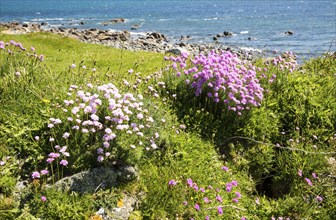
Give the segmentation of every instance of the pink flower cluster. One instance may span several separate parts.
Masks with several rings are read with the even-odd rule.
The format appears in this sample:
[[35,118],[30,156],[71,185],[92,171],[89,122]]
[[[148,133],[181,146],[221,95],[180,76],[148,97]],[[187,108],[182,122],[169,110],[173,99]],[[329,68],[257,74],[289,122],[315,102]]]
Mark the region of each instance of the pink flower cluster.
[[178,77],[184,76],[185,83],[193,88],[196,96],[204,93],[216,103],[222,102],[227,104],[229,110],[234,111],[239,115],[241,114],[243,110],[248,109],[252,106],[259,106],[263,98],[263,90],[256,75],[255,67],[246,63],[238,58],[236,54],[224,51],[218,52],[213,51],[206,55],[201,54],[196,56],[192,59],[186,53],[178,57],[165,58],[172,61],[172,67]]
[[[13,55],[14,55],[14,51],[16,48],[18,51],[19,52],[25,52],[27,49],[21,44],[23,43],[12,41],[14,40],[10,40],[9,44],[7,41],[6,43],[0,40],[0,49],[2,50],[6,50],[7,47],[7,50],[8,54]],[[44,61],[44,55],[37,55],[35,52],[35,48],[33,47],[31,47],[31,52],[33,52],[33,54],[28,53],[25,55],[30,56],[36,58],[37,60]],[[14,49],[13,48],[14,46]]]
[[286,52],[279,56],[267,61],[266,64],[268,67],[269,65],[278,67],[281,71],[288,70],[291,72],[292,72],[296,69],[298,65],[296,60],[296,56],[293,52],[289,51],[286,51]]
[[[48,126],[51,129],[62,128],[59,126],[65,126],[71,129],[63,133],[61,137],[50,137],[48,142],[59,144],[54,146],[54,152],[50,152],[46,161],[49,165],[55,161],[62,166],[67,166],[70,154],[67,146],[60,143],[69,143],[71,139],[76,137],[76,132],[80,132],[85,135],[94,136],[101,141],[101,146],[96,150],[98,162],[102,162],[107,158],[111,156],[113,145],[119,135],[125,134],[134,137],[129,139],[136,140],[128,146],[123,146],[134,149],[140,146],[147,150],[159,148],[156,143],[160,136],[156,129],[155,125],[156,121],[150,114],[149,110],[145,108],[145,104],[142,102],[143,96],[141,95],[136,96],[131,93],[120,93],[116,86],[111,83],[99,86],[94,86],[91,84],[87,84],[87,89],[83,89],[75,85],[70,86],[68,95],[69,99],[63,101],[64,105],[59,107],[64,111],[64,118],[50,118]],[[71,147],[78,147],[76,146],[68,145]]]
[[[206,187],[201,187],[194,181],[190,177],[186,181],[186,186],[187,190],[182,190],[188,193],[186,194],[194,198],[190,201],[194,210],[199,211],[207,212],[207,210],[216,209],[218,215],[223,215],[223,208],[228,202],[224,201],[228,199],[233,203],[239,203],[239,199],[243,198],[239,191],[234,191],[234,193],[231,193],[233,187],[238,187],[238,182],[234,180],[225,184],[225,190],[222,191],[220,188],[215,188],[210,185]],[[177,180],[170,180],[168,185],[172,187],[177,187]],[[227,166],[223,166],[222,169],[224,172],[228,172],[229,168]],[[189,202],[184,200],[183,205],[188,207]],[[206,219],[211,218],[208,215]],[[222,193],[225,192],[227,193]]]

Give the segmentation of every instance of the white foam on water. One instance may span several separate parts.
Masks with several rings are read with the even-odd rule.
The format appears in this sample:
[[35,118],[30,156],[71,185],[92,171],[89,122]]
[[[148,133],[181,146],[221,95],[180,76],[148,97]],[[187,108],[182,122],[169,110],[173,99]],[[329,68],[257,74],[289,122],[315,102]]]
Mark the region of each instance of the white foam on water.
[[248,31],[241,31],[240,34],[248,34],[250,32]]

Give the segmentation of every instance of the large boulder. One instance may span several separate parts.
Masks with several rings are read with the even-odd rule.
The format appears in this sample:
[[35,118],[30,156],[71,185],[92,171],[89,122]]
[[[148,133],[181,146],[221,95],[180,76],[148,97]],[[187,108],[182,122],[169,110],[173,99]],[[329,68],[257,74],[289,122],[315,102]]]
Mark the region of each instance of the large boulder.
[[125,166],[117,169],[105,167],[96,168],[86,171],[81,172],[68,177],[66,177],[58,181],[53,185],[49,187],[51,187],[61,191],[66,191],[84,193],[93,193],[99,189],[106,189],[114,187],[121,183],[131,181],[138,178],[138,173],[134,167],[130,166]]

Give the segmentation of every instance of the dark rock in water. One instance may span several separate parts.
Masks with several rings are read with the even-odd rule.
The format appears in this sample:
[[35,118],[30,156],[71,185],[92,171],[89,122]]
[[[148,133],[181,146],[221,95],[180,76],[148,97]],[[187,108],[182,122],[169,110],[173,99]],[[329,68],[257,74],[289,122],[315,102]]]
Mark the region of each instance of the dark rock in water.
[[292,31],[286,31],[285,34],[290,36],[294,34]]
[[48,24],[48,22],[43,22],[45,21],[41,22],[40,26],[41,25],[42,26],[47,26]]
[[253,37],[251,37],[246,38],[250,41],[255,40],[257,39]]
[[220,33],[219,33],[215,36],[218,38],[222,37],[223,35]]
[[114,19],[113,19],[109,22],[116,23],[124,23],[126,19],[124,18],[116,18]]
[[180,40],[180,41],[184,40],[188,40],[192,38],[190,35],[185,36],[181,35]]
[[228,31],[224,31],[223,34],[225,37],[228,37],[233,35],[233,33]]
[[140,26],[140,24],[134,24],[133,26],[132,24],[131,30],[137,30]]
[[80,25],[84,25],[84,22],[82,21],[81,20]]
[[214,41],[218,40],[218,37],[214,36],[213,39]]

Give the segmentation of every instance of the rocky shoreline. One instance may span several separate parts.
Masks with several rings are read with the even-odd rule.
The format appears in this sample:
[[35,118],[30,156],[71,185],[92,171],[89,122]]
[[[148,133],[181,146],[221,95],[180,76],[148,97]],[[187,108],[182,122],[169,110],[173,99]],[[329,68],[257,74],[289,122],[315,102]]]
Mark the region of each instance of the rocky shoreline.
[[223,34],[218,34],[214,37],[212,43],[187,43],[193,37],[189,36],[183,36],[175,42],[170,42],[165,35],[157,32],[150,32],[140,35],[135,35],[126,30],[122,31],[103,30],[95,28],[89,29],[67,28],[60,27],[58,28],[49,28],[46,23],[27,23],[11,22],[9,23],[0,23],[0,28],[5,29],[4,33],[11,34],[24,34],[36,32],[49,32],[72,38],[77,39],[83,42],[95,44],[101,44],[110,47],[135,51],[149,51],[163,53],[171,53],[177,55],[184,51],[186,51],[192,54],[206,53],[212,50],[227,50],[238,54],[241,58],[251,60],[256,57],[260,57],[264,55],[261,51],[255,50],[244,50],[240,48],[236,48],[228,47],[217,41],[218,37],[230,37],[233,35],[229,32],[224,30]]

